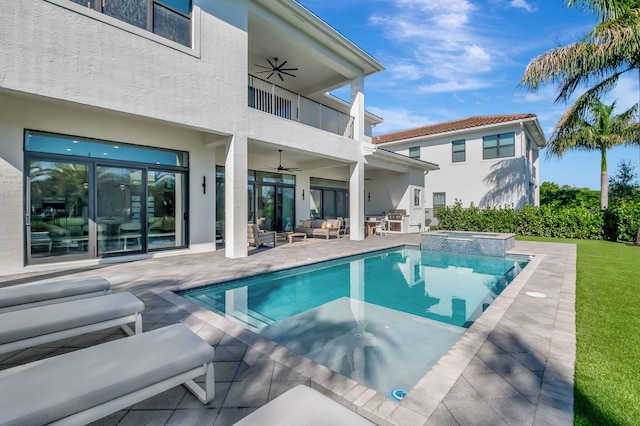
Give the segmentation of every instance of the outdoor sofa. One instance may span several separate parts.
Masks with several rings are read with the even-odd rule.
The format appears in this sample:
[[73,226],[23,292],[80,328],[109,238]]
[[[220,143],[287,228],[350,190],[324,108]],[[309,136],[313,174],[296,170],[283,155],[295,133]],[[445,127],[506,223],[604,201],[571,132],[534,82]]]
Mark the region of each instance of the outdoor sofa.
[[313,219],[311,220],[304,220],[300,221],[300,225],[296,226],[295,232],[304,233],[309,237],[323,237],[328,239],[332,236],[339,238],[341,235],[343,221],[340,219]]

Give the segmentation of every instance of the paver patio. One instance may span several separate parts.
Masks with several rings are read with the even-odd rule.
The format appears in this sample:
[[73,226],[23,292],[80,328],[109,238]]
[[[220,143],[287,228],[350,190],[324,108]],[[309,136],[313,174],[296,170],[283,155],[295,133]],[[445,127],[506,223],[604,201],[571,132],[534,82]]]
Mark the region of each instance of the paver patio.
[[[0,277],[0,287],[37,280],[100,275],[111,281],[114,291],[131,291],[145,302],[144,329],[149,330],[177,322],[184,323],[215,347],[216,398],[205,406],[183,387],[177,387],[96,422],[102,425],[230,425],[297,384],[309,385],[379,425],[517,425],[572,424],[575,351],[575,311],[576,245],[516,241],[514,253],[535,255],[534,259],[438,363],[418,383],[401,402],[397,402],[245,329],[174,294],[171,290],[182,289],[404,244],[419,244],[419,235],[370,236],[361,242],[346,239],[298,241],[273,248],[252,250],[245,259],[225,259],[223,249],[216,252],[152,258],[133,262]],[[0,356],[0,369],[63,353],[126,336],[116,328],[99,333],[89,334]],[[547,297],[532,297],[541,292]]]

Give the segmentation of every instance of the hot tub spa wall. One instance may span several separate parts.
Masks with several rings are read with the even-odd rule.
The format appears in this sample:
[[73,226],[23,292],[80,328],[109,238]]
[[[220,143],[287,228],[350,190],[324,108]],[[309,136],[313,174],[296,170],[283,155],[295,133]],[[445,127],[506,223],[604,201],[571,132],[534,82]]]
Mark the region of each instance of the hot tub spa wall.
[[421,249],[425,250],[464,254],[481,255],[499,257],[503,257],[508,250],[514,247],[514,234],[483,233],[479,233],[455,231],[438,231],[421,234]]

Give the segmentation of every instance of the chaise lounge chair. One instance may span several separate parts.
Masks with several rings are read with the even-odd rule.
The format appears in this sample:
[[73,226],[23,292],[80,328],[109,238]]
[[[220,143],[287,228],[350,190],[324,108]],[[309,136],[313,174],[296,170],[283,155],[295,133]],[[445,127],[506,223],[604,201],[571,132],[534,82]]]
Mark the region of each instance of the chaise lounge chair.
[[315,390],[303,385],[298,385],[268,403],[239,421],[233,426],[260,426],[264,425],[295,426],[301,425],[310,426],[343,425],[356,426],[374,425],[371,422],[326,396]]
[[97,276],[68,280],[30,283],[0,288],[0,313],[73,300],[105,295],[111,293],[110,284],[106,279]]
[[[116,293],[103,296],[71,301],[1,313],[0,318],[0,354],[14,351],[70,337],[117,326],[121,326],[128,335],[138,334],[142,333],[142,319],[141,315],[144,310],[144,303],[130,293]],[[129,328],[128,323],[135,323],[134,332]]]
[[[0,424],[23,425],[47,424],[68,425],[86,424],[184,383],[204,404],[214,399],[214,373],[213,369],[214,349],[183,324],[176,324],[148,332],[0,371]],[[205,374],[204,387],[198,385],[192,380]]]

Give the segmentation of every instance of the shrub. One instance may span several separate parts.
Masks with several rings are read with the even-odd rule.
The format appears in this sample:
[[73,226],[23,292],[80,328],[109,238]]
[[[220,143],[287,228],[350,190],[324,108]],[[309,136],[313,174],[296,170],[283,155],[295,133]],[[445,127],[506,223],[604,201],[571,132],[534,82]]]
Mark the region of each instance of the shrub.
[[435,213],[439,221],[439,228],[462,231],[515,233],[519,235],[561,238],[570,238],[600,240],[605,238],[615,241],[634,241],[640,224],[640,203],[633,202],[611,206],[608,211],[604,212],[584,206],[561,207],[548,205],[537,207],[528,205],[517,211],[512,208],[490,208],[481,209],[472,205],[468,208],[462,208],[461,201],[457,200],[454,206],[437,209]]
[[610,205],[604,214],[604,234],[605,238],[612,241],[633,242],[635,241],[640,225],[640,202],[636,201],[631,201],[624,203]]

